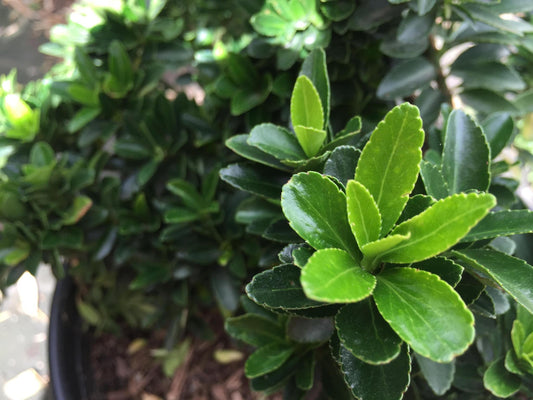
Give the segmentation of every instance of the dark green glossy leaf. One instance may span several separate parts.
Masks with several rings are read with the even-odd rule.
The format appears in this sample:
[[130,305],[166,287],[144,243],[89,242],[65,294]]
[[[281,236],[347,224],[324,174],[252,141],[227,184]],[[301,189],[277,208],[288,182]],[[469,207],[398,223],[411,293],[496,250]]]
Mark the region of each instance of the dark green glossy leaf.
[[475,68],[468,67],[460,68],[452,68],[451,73],[463,79],[463,86],[466,88],[484,88],[498,92],[502,92],[510,90],[519,91],[525,89],[526,84],[517,72],[509,67],[498,62],[487,62],[478,64]]
[[383,24],[399,15],[402,9],[401,7],[394,7],[386,0],[367,0],[357,4],[357,12],[353,13],[349,21],[349,29],[357,31],[369,31]]
[[451,194],[467,191],[473,189],[483,191],[488,189],[490,181],[490,150],[487,142],[482,130],[470,117],[460,110],[454,110],[450,115],[447,122],[442,162],[442,172]]
[[511,373],[505,369],[504,360],[502,359],[498,359],[492,363],[486,371],[483,377],[483,382],[486,389],[496,396],[502,398],[506,398],[511,396],[519,390],[521,385],[521,380],[519,376]]
[[514,131],[514,123],[510,113],[494,113],[484,120],[482,126],[486,137],[489,143],[491,151],[491,158],[495,158],[503,149],[509,141]]
[[452,253],[466,263],[466,265],[475,271],[489,276],[497,283],[519,303],[533,313],[533,294],[531,290],[533,286],[533,267],[528,264],[524,261],[493,250],[481,249],[467,249],[459,251],[455,251]]
[[339,180],[346,187],[347,181],[354,178],[357,163],[361,153],[359,150],[351,146],[341,146],[333,150],[324,167],[324,174],[332,176]]
[[533,232],[533,212],[528,210],[508,210],[504,211],[491,212],[480,221],[460,242],[467,242],[502,236],[508,236],[523,233],[528,233]]
[[295,174],[283,188],[281,202],[283,210],[293,229],[315,249],[332,248],[339,248],[344,249],[353,254],[356,250],[356,244],[347,219],[346,202],[345,196],[331,180],[315,172]]
[[354,304],[350,304],[343,307],[336,316],[335,321],[337,332],[343,346],[359,359],[370,364],[386,364],[397,357],[400,353],[402,341],[391,328],[379,313],[372,301],[368,300],[364,300]]
[[507,112],[513,114],[518,113],[518,109],[509,101],[504,97],[490,90],[484,89],[467,89],[462,91],[459,95],[462,102],[470,106],[477,111],[486,114],[492,114],[498,112]]
[[296,137],[286,129],[270,123],[257,125],[253,128],[247,141],[251,145],[256,147],[280,160],[301,160],[307,158]]
[[271,91],[272,85],[272,78],[268,74],[259,80],[259,84],[255,83],[256,86],[241,88],[235,92],[231,98],[230,111],[233,116],[239,116],[262,104],[268,97]]
[[327,124],[329,120],[330,96],[330,90],[329,77],[327,72],[326,57],[324,50],[321,48],[313,50],[306,58],[303,63],[301,69],[300,74],[307,76],[311,81],[319,94],[323,110],[324,120]]
[[360,400],[401,400],[410,382],[411,361],[407,345],[403,349],[398,357],[390,363],[381,365],[373,365],[367,364],[353,356],[346,348],[341,347],[341,366],[344,376],[346,382],[355,397]]
[[220,170],[220,178],[236,188],[264,197],[279,200],[282,185],[286,182],[287,176],[279,172],[275,172],[269,169],[253,166],[246,164],[232,164]]
[[302,286],[307,297],[316,300],[334,303],[358,302],[371,294],[376,283],[375,277],[362,269],[350,255],[346,251],[331,248],[318,250],[311,256],[302,271],[301,280]]
[[241,293],[238,284],[226,269],[219,268],[212,272],[210,276],[211,290],[219,304],[222,307],[230,312],[235,312],[239,306],[239,298]]
[[424,135],[418,109],[406,102],[390,111],[373,132],[369,141],[364,148],[360,157],[354,179],[366,187],[376,202],[382,218],[381,237],[388,233],[400,215],[416,182],[419,171],[419,164],[422,157],[421,147],[424,140]]
[[408,60],[391,68],[378,87],[377,92],[377,96],[384,99],[392,99],[407,96],[411,94],[417,89],[422,88],[429,84],[436,76],[435,67],[428,61],[424,58],[419,57]]
[[264,375],[280,367],[291,355],[294,351],[294,349],[291,345],[283,343],[273,343],[261,347],[251,354],[245,364],[245,374],[248,378],[252,378]]
[[415,353],[414,354],[422,374],[433,391],[436,394],[440,396],[444,395],[450,388],[455,374],[455,361],[447,363],[439,363]]
[[434,274],[438,276],[443,280],[449,284],[450,286],[454,287],[460,282],[464,268],[451,260],[444,257],[435,257],[410,265],[414,268],[423,270]]
[[412,218],[419,214],[420,214],[435,203],[435,199],[431,196],[419,194],[414,196],[410,197],[397,223],[397,225]]
[[305,391],[310,390],[313,386],[314,381],[315,365],[315,361],[314,352],[311,351],[302,359],[300,367],[297,371],[295,377],[296,384],[298,388]]
[[459,296],[450,286],[435,275],[428,272],[405,267],[388,269],[378,275],[378,282],[374,292],[374,297],[378,310],[396,333],[418,353],[437,362],[449,362],[468,348],[474,338],[473,316]]
[[492,10],[490,6],[486,6],[472,3],[468,3],[462,6],[466,9],[470,16],[476,20],[491,26],[499,30],[515,34],[521,36],[525,33],[529,32],[533,32],[533,26],[521,19],[515,20],[510,20],[501,18],[498,13]]
[[265,165],[278,169],[286,171],[290,171],[290,169],[279,162],[279,160],[272,156],[264,152],[258,148],[254,146],[249,145],[247,142],[249,135],[245,134],[237,135],[232,137],[226,141],[226,146],[241,156],[248,159],[259,163]]
[[49,165],[55,161],[55,153],[52,147],[48,143],[44,142],[36,142],[32,147],[30,153],[30,163],[38,167],[43,167]]
[[252,281],[246,287],[246,291],[249,297],[256,303],[272,308],[297,309],[315,307],[323,305],[306,297],[300,284],[300,277],[301,271],[298,267],[291,265],[282,265],[255,275]]

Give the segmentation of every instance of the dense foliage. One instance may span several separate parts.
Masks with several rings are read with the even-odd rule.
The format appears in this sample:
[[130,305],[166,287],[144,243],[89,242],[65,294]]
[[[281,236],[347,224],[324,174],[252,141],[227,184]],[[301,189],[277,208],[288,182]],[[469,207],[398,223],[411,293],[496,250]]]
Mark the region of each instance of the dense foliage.
[[[78,3],[66,24],[54,28],[43,52],[63,59],[41,81],[19,86],[14,73],[0,80],[0,287],[14,283],[25,270],[34,273],[41,261],[50,263],[59,279],[66,273],[76,279],[78,312],[96,329],[119,333],[123,327],[167,330],[167,362],[188,334],[206,335],[201,312],[219,307],[230,335],[256,348],[244,366],[254,390],[270,393],[283,389],[285,398],[382,399],[529,397],[533,390],[533,267],[515,255],[527,254],[524,234],[533,232],[533,213],[525,209],[515,194],[519,182],[512,177],[513,163],[502,153],[533,108],[530,68],[533,57],[533,26],[529,22],[533,6],[530,1],[350,0],[119,1]],[[528,148],[524,133],[519,146]]]

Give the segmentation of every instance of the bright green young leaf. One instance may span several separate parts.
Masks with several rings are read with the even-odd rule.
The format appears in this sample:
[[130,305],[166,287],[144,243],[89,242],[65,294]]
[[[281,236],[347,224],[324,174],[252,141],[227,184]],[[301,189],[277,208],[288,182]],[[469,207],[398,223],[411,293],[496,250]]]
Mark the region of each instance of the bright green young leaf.
[[345,380],[355,397],[360,400],[401,400],[410,382],[411,360],[407,346],[403,346],[401,353],[397,358],[388,364],[376,365],[371,365],[362,361],[357,358],[345,348],[341,347],[341,368],[343,372]]
[[85,196],[77,196],[74,200],[73,204],[71,206],[63,216],[62,223],[65,225],[72,225],[78,222],[88,211],[91,207],[93,203],[89,197]]
[[467,249],[459,251],[454,251],[453,254],[463,261],[465,261],[467,266],[492,278],[510,295],[520,304],[533,313],[533,293],[531,289],[533,286],[533,267],[528,264],[524,261],[499,252],[487,249]]
[[350,225],[352,231],[360,248],[366,244],[374,241],[378,239],[381,231],[381,216],[379,212],[378,207],[369,191],[360,183],[353,180],[349,180],[346,189],[346,194],[348,218]]
[[506,398],[511,396],[518,391],[521,385],[521,381],[520,377],[507,371],[504,364],[504,359],[498,359],[492,363],[486,371],[483,377],[483,382],[486,389],[496,396],[502,398]]
[[359,359],[367,363],[376,365],[389,363],[392,360],[397,357],[400,352],[402,341],[391,328],[379,313],[373,302],[369,300],[365,300],[354,304],[350,304],[343,307],[336,316],[335,321],[337,332],[343,346]]
[[467,242],[503,236],[508,236],[517,234],[533,232],[533,212],[528,210],[504,210],[490,213],[477,224],[460,242]]
[[[306,128],[311,128],[310,132],[319,132],[323,130],[324,126],[324,115],[322,105],[319,94],[317,90],[310,79],[304,75],[300,75],[297,80],[292,93],[290,108],[292,127],[300,126]],[[295,129],[299,141],[306,154],[310,157],[314,156],[317,152],[313,153],[310,151],[315,149],[317,140],[315,139],[309,142],[313,135],[302,129],[300,133]]]
[[381,259],[381,255],[385,254],[393,249],[401,243],[404,242],[410,238],[410,234],[402,235],[394,235],[392,234],[373,242],[368,243],[362,246],[361,250],[364,256],[362,262],[362,266],[366,269],[373,270],[376,265]]
[[476,223],[482,219],[495,204],[495,198],[489,194],[471,193],[467,194],[457,194],[438,201],[419,215],[398,225],[390,234],[395,235],[410,235],[409,239],[382,254],[381,259],[386,262],[397,263],[408,263],[420,261],[442,253],[458,242]]
[[448,186],[444,178],[440,169],[432,163],[422,160],[420,166],[420,172],[427,194],[433,197],[438,200],[445,198],[449,195],[449,191]]
[[336,303],[358,302],[371,294],[376,283],[376,278],[367,272],[363,271],[350,254],[343,250],[330,248],[316,251],[302,270],[301,279],[302,286],[307,297],[315,300]]
[[467,349],[474,339],[475,335],[473,324],[474,320],[473,316],[459,296],[449,285],[433,274],[411,268],[403,267],[388,269],[378,275],[376,287],[373,294],[378,310],[394,331],[418,353],[437,362],[449,362],[456,356],[461,354]]
[[446,125],[446,129],[442,161],[442,173],[446,182],[447,182],[450,194],[463,192],[474,189],[475,190],[486,191],[490,183],[490,149],[484,134],[480,127],[467,115],[461,110],[453,110],[450,114]]
[[330,179],[315,172],[295,174],[288,183],[283,186],[281,201],[283,211],[293,229],[315,249],[334,248],[341,248],[356,256],[356,250],[357,246],[349,225],[347,216],[345,195]]
[[312,157],[316,155],[319,151],[327,135],[326,131],[321,129],[317,129],[300,125],[297,125],[293,127],[298,141],[303,149],[305,153],[308,157]]
[[273,321],[262,316],[251,314],[247,314],[236,317],[228,318],[225,323],[225,330],[233,337],[253,346],[259,347],[276,341],[281,342],[285,340],[285,333],[283,328]]
[[274,343],[261,347],[251,354],[245,364],[245,375],[249,378],[257,377],[268,373],[280,367],[291,355],[294,351],[294,347],[288,344],[282,343]]
[[300,281],[301,270],[297,267],[293,265],[281,265],[255,275],[251,282],[246,287],[246,291],[249,297],[255,302],[259,304],[270,308],[299,309],[321,306],[322,304],[312,300],[306,297],[302,288],[299,283]]
[[444,395],[450,388],[455,374],[455,360],[448,363],[439,363],[415,353],[415,357],[422,373],[428,384],[430,386],[434,393],[440,396]]
[[317,130],[323,129],[324,125],[324,116],[321,102],[319,94],[317,90],[310,79],[304,75],[300,75],[297,79],[293,91],[291,99],[291,121],[293,126],[301,125],[301,126],[313,128]]
[[276,125],[268,123],[256,125],[249,134],[248,144],[256,147],[280,160],[293,160],[298,161],[306,158],[306,156],[296,137],[286,129]]
[[419,171],[419,166],[422,156],[421,147],[424,140],[424,135],[418,109],[407,102],[391,110],[373,132],[369,141],[364,148],[360,157],[355,174],[355,179],[367,188],[377,204],[382,217],[381,237],[388,233],[400,215],[416,182]]

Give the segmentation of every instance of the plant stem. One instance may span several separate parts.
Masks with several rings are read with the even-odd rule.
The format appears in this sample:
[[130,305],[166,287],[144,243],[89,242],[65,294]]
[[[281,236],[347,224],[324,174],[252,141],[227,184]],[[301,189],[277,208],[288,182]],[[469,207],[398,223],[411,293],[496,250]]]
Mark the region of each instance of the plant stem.
[[446,100],[449,104],[453,104],[452,101],[452,94],[449,89],[446,83],[446,78],[440,63],[440,53],[437,49],[436,40],[434,35],[429,35],[430,45],[428,51],[428,57],[436,69],[437,75],[436,79],[437,83],[439,89],[446,98]]

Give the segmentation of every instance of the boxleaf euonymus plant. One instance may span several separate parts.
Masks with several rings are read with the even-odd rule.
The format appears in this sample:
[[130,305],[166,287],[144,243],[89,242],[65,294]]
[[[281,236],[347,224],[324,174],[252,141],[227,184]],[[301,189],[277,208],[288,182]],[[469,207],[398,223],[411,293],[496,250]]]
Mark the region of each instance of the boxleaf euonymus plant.
[[[295,172],[281,190],[281,207],[290,227],[306,242],[288,245],[279,255],[283,264],[257,275],[247,287],[248,297],[271,312],[252,310],[247,315],[227,320],[227,332],[258,348],[247,361],[246,372],[256,390],[274,391],[285,385],[286,393],[304,393],[310,388],[302,383],[297,363],[301,360],[313,364],[312,350],[325,366],[329,357],[335,360],[352,395],[359,399],[400,399],[411,384],[412,357],[434,394],[444,394],[451,386],[454,376],[456,358],[467,351],[476,338],[474,310],[483,306],[475,303],[484,291],[494,306],[505,304],[506,293],[523,307],[521,314],[533,312],[533,304],[529,289],[533,283],[533,268],[523,260],[512,257],[503,236],[532,231],[533,213],[523,210],[498,210],[495,196],[487,192],[491,182],[491,146],[496,150],[498,141],[491,134],[490,146],[482,128],[461,110],[448,111],[443,129],[441,154],[435,151],[423,160],[424,133],[418,107],[405,103],[393,108],[377,126],[361,149],[348,145],[337,146],[331,153],[323,148],[327,138],[324,103],[313,81],[303,74],[296,81],[291,100],[292,131],[268,124],[256,126],[249,135],[243,136],[247,143],[278,159],[282,165],[290,165],[290,157],[301,159],[324,154],[323,171]],[[504,393],[500,389],[518,369],[498,369],[498,362],[490,365],[485,374],[485,387],[497,395],[510,395],[519,390],[521,380],[515,374],[513,390]],[[338,377],[320,368],[326,393]],[[514,359],[525,354],[516,343],[524,342],[526,334],[521,332],[521,339],[514,339]],[[285,327],[286,334],[267,337],[264,333]],[[500,128],[497,136],[507,137],[510,129]],[[324,345],[329,341],[331,356],[324,356]]]

